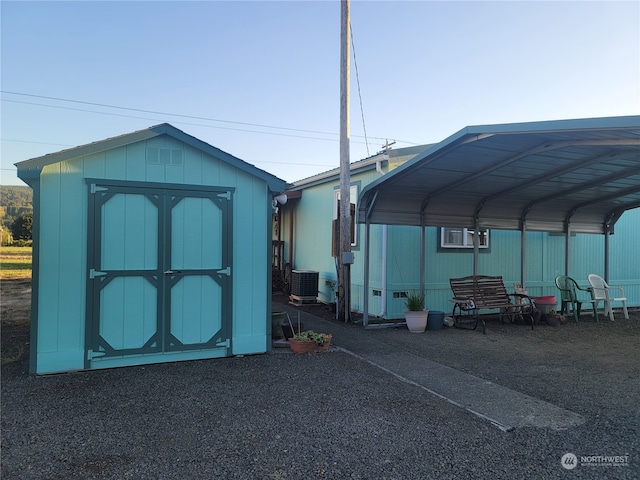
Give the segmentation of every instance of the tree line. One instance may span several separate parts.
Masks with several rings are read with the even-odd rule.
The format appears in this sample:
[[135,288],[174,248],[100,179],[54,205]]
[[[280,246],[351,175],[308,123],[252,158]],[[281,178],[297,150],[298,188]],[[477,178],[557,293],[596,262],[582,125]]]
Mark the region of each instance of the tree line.
[[24,245],[29,243],[32,239],[33,203],[33,193],[31,188],[27,186],[0,186],[0,217],[1,239],[2,245]]

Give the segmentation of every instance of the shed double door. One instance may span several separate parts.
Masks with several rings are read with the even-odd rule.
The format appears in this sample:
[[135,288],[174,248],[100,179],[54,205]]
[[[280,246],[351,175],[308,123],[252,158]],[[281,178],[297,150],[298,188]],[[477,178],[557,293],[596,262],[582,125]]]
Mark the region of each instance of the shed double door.
[[208,358],[205,352],[216,353],[209,356],[222,356],[230,354],[231,312],[231,217],[232,191],[192,187],[188,190],[176,188],[151,188],[145,185],[96,183],[90,183],[87,309],[86,368],[100,367],[99,362],[113,363],[117,359],[121,365],[137,363],[131,356],[146,356],[148,361],[156,362],[193,358]]

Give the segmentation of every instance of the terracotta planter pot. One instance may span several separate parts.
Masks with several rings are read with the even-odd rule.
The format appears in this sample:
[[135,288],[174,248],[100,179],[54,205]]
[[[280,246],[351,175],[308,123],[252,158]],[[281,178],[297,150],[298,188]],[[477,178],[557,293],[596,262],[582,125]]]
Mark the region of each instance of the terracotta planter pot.
[[322,351],[328,350],[332,339],[332,335],[329,335],[329,339],[327,343],[321,346],[316,344],[314,341],[298,341],[292,338],[288,338],[289,344],[291,349],[294,353],[299,354]]
[[407,325],[410,332],[415,333],[421,333],[425,331],[427,324],[429,310],[415,311],[408,311],[408,310],[404,312]]

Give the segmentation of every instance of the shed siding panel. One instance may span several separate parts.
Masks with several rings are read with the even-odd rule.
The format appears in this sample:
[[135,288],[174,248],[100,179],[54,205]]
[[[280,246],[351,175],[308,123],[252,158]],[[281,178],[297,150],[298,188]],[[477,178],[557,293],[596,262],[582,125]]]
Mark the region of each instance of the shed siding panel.
[[96,154],[89,156],[83,157],[79,160],[82,162],[83,174],[84,178],[107,178],[107,170],[106,166],[107,158],[107,152],[101,152],[103,153]]
[[81,353],[84,348],[84,328],[86,288],[85,283],[86,262],[85,256],[78,253],[86,250],[86,188],[83,183],[82,176],[82,168],[77,168],[80,162],[65,162],[61,165],[60,190],[61,213],[60,222],[60,262],[62,267],[59,271],[59,282],[63,287],[60,291],[60,330],[64,334],[59,340],[59,349],[63,351],[76,350]]
[[[123,180],[127,179],[127,146],[115,149],[97,155],[105,155],[105,177],[111,179]],[[85,160],[91,162],[93,156],[91,156]]]
[[39,305],[38,334],[38,349],[39,353],[57,352],[58,348],[58,339],[61,334],[59,330],[59,315],[60,289],[64,286],[59,283],[58,274],[61,266],[60,249],[60,235],[59,224],[61,216],[60,175],[60,164],[55,164],[44,168],[41,175],[40,256]]
[[269,227],[267,223],[267,207],[270,201],[265,184],[254,177],[239,173],[236,177],[239,194],[234,196],[234,207],[236,211],[234,222],[234,308],[235,316],[233,345],[235,354],[265,351],[267,347],[267,292],[264,286],[268,277]]
[[[211,157],[206,156],[203,152],[190,148],[184,148],[184,159],[183,178],[183,182],[190,184],[203,184],[205,181],[204,175],[205,169],[205,165],[211,165],[219,163]],[[215,185],[216,183],[208,183]]]
[[146,174],[144,180],[149,181],[147,182],[161,183],[166,181],[165,170],[165,166],[151,165],[146,165]]
[[144,142],[134,143],[123,148],[112,150],[107,152],[108,155],[123,155],[126,167],[125,180],[143,181],[145,180],[149,181],[149,175],[147,171],[147,165],[145,160],[146,150]]
[[[208,157],[204,154],[202,154],[203,159],[201,165],[200,176],[201,174],[201,183],[208,185],[221,185],[221,178],[222,162],[217,160],[213,161],[214,160],[206,161],[212,157]],[[187,156],[191,155],[195,155],[197,151],[187,150]]]
[[84,322],[85,294],[84,275],[86,268],[85,256],[78,253],[86,251],[86,198],[83,191],[82,174],[83,170],[81,161],[68,161],[49,166],[44,169],[41,176],[41,220],[40,233],[41,237],[40,266],[38,337],[38,371],[42,373],[82,368],[84,348]]

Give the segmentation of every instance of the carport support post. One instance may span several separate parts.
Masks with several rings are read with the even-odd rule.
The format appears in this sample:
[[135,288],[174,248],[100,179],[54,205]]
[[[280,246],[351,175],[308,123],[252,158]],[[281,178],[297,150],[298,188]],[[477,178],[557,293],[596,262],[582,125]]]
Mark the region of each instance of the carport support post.
[[610,281],[609,277],[610,271],[609,257],[610,251],[610,228],[607,226],[604,236],[604,277],[606,282]]
[[522,220],[521,227],[521,284],[523,288],[526,288],[526,239],[527,231],[526,226],[526,222]]
[[365,223],[364,265],[363,266],[364,283],[363,310],[363,326],[367,327],[368,323],[369,303],[369,271],[370,251],[370,247],[369,243],[370,239],[370,222],[368,216],[367,217]]
[[425,251],[426,243],[426,238],[424,222],[421,222],[420,243],[420,291],[421,295],[425,295],[426,283],[426,275],[425,271],[426,255]]
[[473,271],[473,276],[478,275],[479,253],[479,230],[478,219],[476,218],[474,223],[473,246],[474,244]]
[[570,277],[570,263],[571,247],[570,249],[571,243],[571,231],[570,224],[567,222],[565,230],[566,234],[565,245],[565,275]]
[[[369,294],[370,258],[370,215],[377,198],[377,191],[374,195],[367,208],[364,216],[365,220],[365,235],[364,258],[364,264],[363,269],[364,281],[363,286],[364,290],[363,313],[363,326],[368,326],[369,310]],[[386,289],[386,285],[383,286],[383,293]],[[383,282],[386,284],[386,278],[383,278]]]

